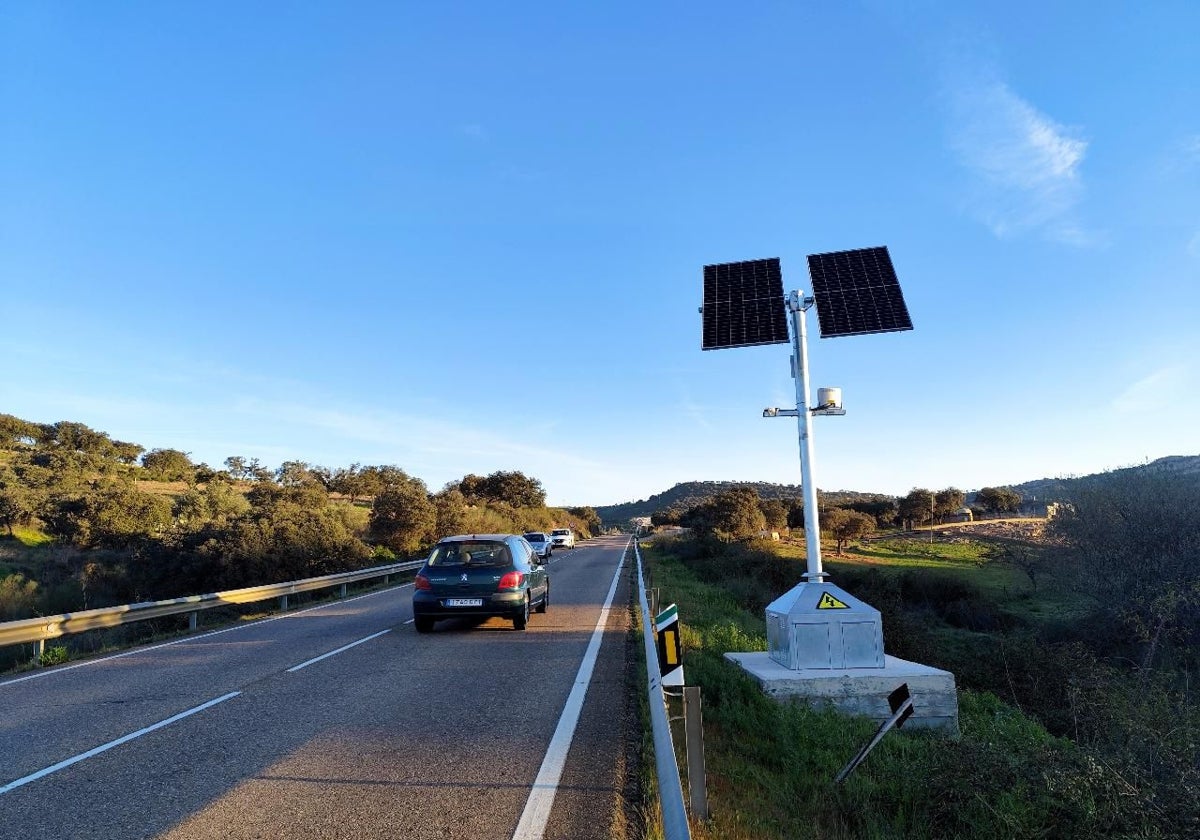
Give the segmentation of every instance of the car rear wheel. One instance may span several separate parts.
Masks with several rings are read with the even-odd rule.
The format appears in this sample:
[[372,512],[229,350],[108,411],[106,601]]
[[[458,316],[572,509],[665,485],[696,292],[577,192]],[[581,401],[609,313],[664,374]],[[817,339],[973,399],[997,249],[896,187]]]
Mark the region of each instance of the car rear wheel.
[[548,607],[550,594],[550,588],[548,583],[542,599],[536,611],[539,613],[546,613]]
[[523,610],[521,614],[513,618],[514,628],[520,632],[526,629],[530,615],[530,598],[527,593],[524,603]]
[[422,633],[428,633],[432,631],[435,623],[434,618],[424,617],[414,617],[414,625],[417,632]]

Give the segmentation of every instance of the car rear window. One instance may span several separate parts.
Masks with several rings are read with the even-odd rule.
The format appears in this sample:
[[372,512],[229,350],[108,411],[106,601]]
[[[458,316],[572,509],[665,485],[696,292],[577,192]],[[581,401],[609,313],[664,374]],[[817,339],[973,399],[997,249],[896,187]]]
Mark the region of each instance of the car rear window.
[[512,566],[512,557],[507,543],[492,541],[442,543],[436,546],[427,562],[429,566],[447,567],[452,566]]
[[570,534],[569,529],[558,529],[560,530],[555,530],[551,533],[556,536],[565,536]]
[[531,532],[523,535],[525,539],[535,542],[543,542],[547,539],[545,534],[541,532]]

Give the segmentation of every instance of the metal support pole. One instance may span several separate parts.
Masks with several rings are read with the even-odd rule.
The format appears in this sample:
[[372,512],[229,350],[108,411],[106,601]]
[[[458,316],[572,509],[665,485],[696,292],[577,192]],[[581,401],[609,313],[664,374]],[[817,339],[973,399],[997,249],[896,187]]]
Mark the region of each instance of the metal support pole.
[[287,611],[288,607],[288,597],[286,594],[279,597],[278,606],[279,610],[283,612]]
[[46,639],[40,639],[36,641],[35,650],[35,656],[34,661],[35,665],[40,666],[41,665],[46,648]]
[[198,617],[199,611],[193,611],[188,614],[188,627],[189,631],[193,631],[197,630],[198,624]]
[[707,796],[701,697],[701,689],[697,686],[684,686],[683,691],[683,701],[688,781],[691,812],[697,819],[706,820],[710,817]]
[[347,596],[347,584],[343,583],[340,587],[340,598],[345,599]]
[[792,317],[793,355],[792,375],[796,384],[796,391],[801,474],[807,561],[806,581],[819,583],[825,579],[821,560],[816,488],[813,477],[812,416],[809,403],[807,341],[805,314],[808,307],[812,305],[812,298],[803,298],[798,291],[792,291],[787,302]]

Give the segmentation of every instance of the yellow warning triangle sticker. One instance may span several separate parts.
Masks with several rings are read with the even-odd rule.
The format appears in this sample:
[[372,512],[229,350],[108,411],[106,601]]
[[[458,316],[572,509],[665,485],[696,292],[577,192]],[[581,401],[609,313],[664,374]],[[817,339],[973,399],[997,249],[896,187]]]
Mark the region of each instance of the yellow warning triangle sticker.
[[817,605],[816,609],[849,609],[848,605],[833,596],[827,592],[824,592],[821,597]]

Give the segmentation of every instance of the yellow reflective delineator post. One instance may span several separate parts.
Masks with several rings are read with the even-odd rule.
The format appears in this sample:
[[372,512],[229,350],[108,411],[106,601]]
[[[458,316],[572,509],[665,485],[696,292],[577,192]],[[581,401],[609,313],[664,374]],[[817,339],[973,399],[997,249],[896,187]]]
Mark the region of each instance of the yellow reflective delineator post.
[[684,686],[684,675],[682,665],[678,613],[676,605],[671,604],[656,616],[655,621],[657,631],[657,648],[662,686]]

